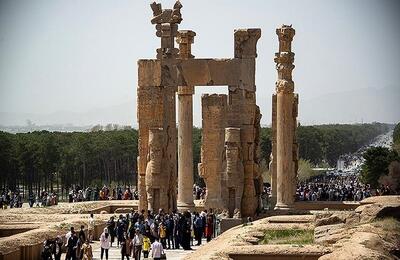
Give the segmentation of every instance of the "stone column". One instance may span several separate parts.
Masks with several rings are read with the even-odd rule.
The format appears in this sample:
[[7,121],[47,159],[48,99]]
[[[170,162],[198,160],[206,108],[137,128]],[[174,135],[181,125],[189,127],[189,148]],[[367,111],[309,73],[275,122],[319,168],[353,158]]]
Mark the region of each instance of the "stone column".
[[[193,133],[193,102],[194,86],[179,86],[178,89],[178,200],[177,205],[179,210],[181,211],[194,209],[193,194],[193,185],[194,181],[193,174],[193,150],[192,145]],[[177,42],[179,45],[179,55],[181,59],[189,59],[194,57],[191,53],[191,44],[193,43],[195,34],[193,31],[183,30],[178,32],[177,38]]]
[[178,89],[178,200],[177,204],[180,211],[194,209],[193,196],[193,185],[194,181],[193,174],[193,150],[192,146],[193,118],[193,111],[192,96],[194,93],[194,87],[188,87],[180,86]]
[[277,132],[276,136],[277,150],[277,202],[274,209],[287,210],[293,208],[295,183],[293,160],[294,129],[293,122],[294,84],[292,78],[292,71],[294,67],[293,63],[294,59],[294,53],[291,52],[291,42],[295,34],[295,30],[291,26],[284,25],[276,30],[279,40],[279,53],[276,53],[275,60],[278,73],[278,79],[276,83],[277,101],[277,121],[276,128]]
[[276,168],[277,162],[277,149],[276,136],[277,132],[276,129],[277,121],[276,123],[277,117],[277,106],[276,108],[277,100],[277,95],[273,93],[272,98],[272,147],[272,151],[270,159],[271,159],[270,166],[269,170],[271,175],[271,206],[275,206],[276,202],[277,192],[277,166]]

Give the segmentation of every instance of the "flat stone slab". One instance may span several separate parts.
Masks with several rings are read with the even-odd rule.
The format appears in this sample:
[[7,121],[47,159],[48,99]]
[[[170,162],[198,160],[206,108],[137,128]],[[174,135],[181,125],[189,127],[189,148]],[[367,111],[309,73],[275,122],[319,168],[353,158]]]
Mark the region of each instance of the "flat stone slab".
[[284,215],[280,216],[276,216],[268,217],[267,219],[269,223],[307,223],[314,222],[315,220],[315,216],[313,215]]
[[302,256],[309,255],[321,256],[331,252],[328,248],[323,246],[317,245],[305,245],[301,246],[289,245],[254,245],[250,246],[234,246],[230,248],[227,252],[229,256],[237,254],[248,254],[255,255],[259,254],[266,257],[269,255],[280,255],[285,256],[285,255],[289,256],[296,255]]
[[361,201],[361,205],[366,204],[371,204],[375,203],[384,204],[400,204],[400,196],[398,195],[392,195],[388,196],[375,196],[367,198]]

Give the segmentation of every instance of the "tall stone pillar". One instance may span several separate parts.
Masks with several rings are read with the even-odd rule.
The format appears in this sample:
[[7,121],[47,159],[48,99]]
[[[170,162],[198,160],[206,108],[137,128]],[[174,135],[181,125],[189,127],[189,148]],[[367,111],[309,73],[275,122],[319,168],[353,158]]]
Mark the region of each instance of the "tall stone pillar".
[[[179,86],[178,89],[178,200],[177,205],[179,210],[181,211],[194,209],[193,194],[193,185],[194,181],[193,172],[193,149],[192,145],[193,141],[193,102],[194,86]],[[191,45],[193,42],[195,34],[193,31],[183,30],[178,32],[177,39],[176,41],[179,45],[179,55],[181,59],[190,59],[195,57],[191,53]]]
[[275,206],[276,202],[277,192],[277,145],[276,140],[277,128],[276,130],[277,124],[277,106],[276,108],[277,100],[277,95],[273,93],[272,98],[272,148],[272,152],[270,158],[270,166],[269,170],[271,175],[271,206]]
[[279,51],[275,57],[276,66],[278,73],[278,79],[276,83],[277,103],[276,102],[277,114],[276,126],[277,160],[277,202],[274,209],[287,210],[292,208],[294,201],[295,179],[293,151],[295,136],[295,127],[293,117],[293,105],[295,100],[294,95],[294,83],[292,79],[292,71],[294,67],[293,63],[295,54],[291,52],[291,43],[296,32],[291,26],[284,25],[276,30],[279,40]]
[[202,97],[202,135],[201,158],[201,162],[199,165],[199,174],[205,181],[207,190],[205,202],[205,206],[208,208],[223,208],[221,183],[222,177],[222,164],[224,157],[224,140],[226,123],[227,107],[227,95],[211,94],[213,95],[204,94]]

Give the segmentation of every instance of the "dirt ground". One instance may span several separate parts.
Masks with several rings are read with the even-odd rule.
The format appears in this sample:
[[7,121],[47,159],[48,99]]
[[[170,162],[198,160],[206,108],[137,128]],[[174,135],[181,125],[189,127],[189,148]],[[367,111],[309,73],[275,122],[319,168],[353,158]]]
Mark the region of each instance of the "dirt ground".
[[[0,237],[0,254],[4,254],[15,250],[23,245],[35,245],[42,242],[47,239],[55,238],[59,235],[61,236],[65,235],[72,225],[78,231],[81,225],[87,227],[90,211],[109,206],[116,208],[132,208],[137,206],[137,201],[102,201],[90,202],[68,203],[60,203],[56,206],[27,208],[16,208],[0,210],[0,233],[10,231],[8,230],[25,228],[30,230],[9,236]],[[103,226],[109,218],[116,214],[95,214],[95,223],[99,226]]]

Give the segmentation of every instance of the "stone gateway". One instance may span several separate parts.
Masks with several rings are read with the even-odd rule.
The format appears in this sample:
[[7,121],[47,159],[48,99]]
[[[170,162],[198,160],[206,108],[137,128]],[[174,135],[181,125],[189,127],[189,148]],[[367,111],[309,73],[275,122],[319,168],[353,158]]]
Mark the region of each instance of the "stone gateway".
[[[202,131],[201,162],[198,166],[199,175],[205,180],[207,190],[204,202],[206,208],[210,208],[228,211],[230,216],[253,216],[261,206],[260,198],[263,187],[263,181],[260,170],[260,110],[256,103],[255,71],[256,46],[261,34],[261,29],[239,29],[234,31],[234,57],[223,59],[195,59],[191,52],[191,46],[194,42],[195,32],[188,30],[178,30],[178,25],[182,20],[181,11],[182,5],[178,0],[172,9],[162,9],[161,4],[155,3],[151,4],[154,16],[151,21],[156,26],[156,34],[161,40],[161,46],[157,50],[156,59],[138,60],[137,114],[139,130],[138,185],[140,201],[139,210],[157,210],[162,207],[165,211],[194,209],[193,196],[193,165],[192,138],[193,116],[193,96],[196,87],[207,86],[227,86],[229,95],[206,94],[202,96]],[[293,138],[295,129],[295,98],[290,91],[293,87],[291,74],[293,55],[290,51],[290,40],[280,40],[280,52],[277,57],[280,80],[277,84],[276,112],[275,133],[283,131],[281,135],[274,136],[274,148],[277,154],[273,158],[273,165],[282,176],[274,179],[274,185],[280,188],[284,182],[291,180],[295,166],[295,143]],[[294,29],[283,27],[280,38],[291,39]],[[291,189],[287,189],[284,196],[278,192],[278,202],[290,201],[285,197],[292,197]],[[176,94],[178,98],[178,122],[176,122]],[[175,39],[180,49],[174,47]]]

